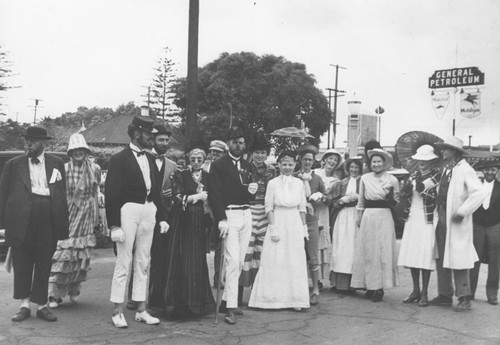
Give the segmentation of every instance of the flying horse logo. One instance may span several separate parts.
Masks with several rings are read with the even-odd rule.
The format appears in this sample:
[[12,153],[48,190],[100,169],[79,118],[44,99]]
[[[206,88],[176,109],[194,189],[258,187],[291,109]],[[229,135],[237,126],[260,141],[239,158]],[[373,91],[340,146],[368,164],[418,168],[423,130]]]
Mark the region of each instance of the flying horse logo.
[[480,91],[478,90],[475,92],[465,92],[461,93],[460,111],[461,115],[467,118],[474,118],[480,115],[481,111],[480,106]]

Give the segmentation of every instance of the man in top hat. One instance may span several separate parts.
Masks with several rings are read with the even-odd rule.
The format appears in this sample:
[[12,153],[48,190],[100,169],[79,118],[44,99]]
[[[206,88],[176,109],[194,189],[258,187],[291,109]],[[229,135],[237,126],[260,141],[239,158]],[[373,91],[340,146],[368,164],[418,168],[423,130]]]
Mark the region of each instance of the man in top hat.
[[5,228],[6,234],[6,243],[11,247],[14,272],[14,299],[21,299],[21,307],[19,311],[11,320],[16,321],[23,321],[31,315],[30,301],[39,305],[35,316],[47,321],[56,321],[57,317],[47,308],[48,285],[53,255],[58,241],[68,238],[68,208],[66,198],[65,170],[63,162],[60,158],[44,153],[44,142],[50,139],[45,128],[37,126],[27,127],[25,137],[25,149],[26,155],[15,157],[7,162],[0,180],[0,228]]
[[166,232],[168,228],[164,211],[161,206],[160,191],[160,181],[156,172],[157,168],[153,157],[144,150],[150,147],[153,134],[157,131],[153,128],[154,120],[144,116],[135,116],[128,128],[128,134],[131,140],[130,145],[117,154],[111,157],[105,187],[105,194],[106,212],[108,225],[111,229],[111,239],[116,242],[117,256],[112,283],[110,300],[115,306],[112,320],[115,327],[123,328],[128,326],[123,314],[123,307],[130,264],[133,263],[133,285],[132,298],[137,304],[136,321],[148,324],[158,324],[159,320],[151,316],[146,309],[146,296],[151,247],[155,225],[158,219],[161,232]]
[[481,262],[488,263],[488,275],[486,285],[486,294],[489,305],[498,305],[498,297],[500,265],[500,182],[496,179],[500,165],[500,159],[493,159],[495,160],[483,162],[480,166],[484,175],[484,181],[483,186],[485,197],[482,204],[473,214],[473,221],[474,231],[473,236],[474,246],[479,257],[479,261],[475,263],[474,267],[471,271],[471,295],[474,299],[476,290]]
[[481,184],[475,172],[463,157],[467,153],[463,148],[463,141],[455,137],[449,137],[444,142],[435,144],[440,149],[446,165],[441,176],[440,183],[438,187],[437,206],[435,210],[434,222],[436,226],[436,243],[439,256],[437,260],[438,296],[429,302],[429,305],[448,306],[452,304],[453,291],[452,274],[455,282],[455,294],[459,301],[455,308],[456,311],[466,311],[471,309],[470,294],[470,280],[469,271],[478,259],[473,243],[473,237],[472,214],[482,203],[484,196]]
[[301,165],[301,169],[294,175],[303,181],[305,189],[307,204],[306,222],[308,231],[307,246],[307,253],[310,276],[312,281],[313,286],[312,293],[310,297],[310,304],[315,305],[319,303],[319,280],[320,276],[319,253],[319,226],[318,207],[321,200],[326,193],[324,183],[321,177],[315,173],[312,169],[318,150],[316,146],[309,144],[304,144],[297,149]]
[[226,309],[225,323],[236,324],[236,315],[243,315],[242,311],[238,307],[238,296],[239,292],[238,283],[252,229],[252,220],[249,205],[250,200],[257,191],[258,185],[251,182],[249,163],[243,159],[243,153],[245,149],[245,136],[239,128],[232,128],[229,134],[227,143],[229,150],[227,155],[212,163],[210,171],[208,190],[209,201],[222,238],[224,238],[224,252],[226,265],[225,288],[222,298],[224,302],[222,310]]
[[[161,198],[161,205],[164,214],[168,215],[173,205],[172,188],[172,177],[177,168],[177,163],[167,158],[166,154],[170,144],[171,131],[164,124],[155,124],[154,127],[157,131],[154,135],[154,139],[152,153],[155,158],[156,173],[158,174],[160,185],[159,183]],[[149,307],[159,308],[163,306],[163,291],[154,290],[154,287],[165,286],[165,283],[158,282],[154,280],[166,278],[160,272],[166,268],[160,264],[163,262],[162,257],[165,253],[166,247],[166,237],[161,235],[161,229],[159,223],[155,227],[151,252],[150,288],[149,301]]]

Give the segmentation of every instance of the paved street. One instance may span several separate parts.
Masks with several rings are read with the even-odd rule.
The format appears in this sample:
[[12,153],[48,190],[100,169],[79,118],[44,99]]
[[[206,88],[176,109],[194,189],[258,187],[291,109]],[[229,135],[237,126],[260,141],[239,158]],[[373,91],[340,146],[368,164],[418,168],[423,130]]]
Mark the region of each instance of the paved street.
[[[416,305],[404,305],[401,301],[411,292],[411,280],[408,269],[400,269],[400,287],[386,291],[383,303],[375,303],[363,299],[362,293],[350,297],[330,292],[327,280],[321,294],[320,304],[303,312],[287,311],[263,311],[247,309],[236,326],[228,326],[222,320],[217,327],[212,314],[200,320],[185,322],[175,322],[163,320],[159,326],[149,326],[135,322],[131,311],[125,311],[130,328],[120,330],[113,328],[110,317],[112,310],[109,295],[114,259],[111,249],[100,249],[94,251],[94,259],[88,281],[84,285],[78,305],[64,304],[54,311],[60,320],[54,323],[42,321],[33,316],[22,323],[14,323],[9,319],[18,311],[19,303],[12,299],[12,275],[0,268],[0,289],[2,296],[0,318],[0,344],[21,344],[25,345],[44,344],[220,344],[228,345],[245,344],[429,344],[500,344],[500,307],[487,304],[484,294],[485,288],[486,270],[482,268],[477,297],[470,312],[457,313],[450,307],[433,307],[421,308]],[[436,289],[436,275],[431,275],[430,298],[434,297]],[[248,292],[244,298],[248,302]],[[213,262],[211,255],[208,263]]]

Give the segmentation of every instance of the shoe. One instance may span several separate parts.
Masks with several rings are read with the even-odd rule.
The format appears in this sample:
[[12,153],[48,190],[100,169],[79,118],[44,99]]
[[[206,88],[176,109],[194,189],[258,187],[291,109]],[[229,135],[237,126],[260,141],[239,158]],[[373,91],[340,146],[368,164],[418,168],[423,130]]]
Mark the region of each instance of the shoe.
[[240,316],[244,315],[244,313],[242,309],[241,308],[237,308],[233,310],[234,314],[238,316]]
[[135,315],[135,320],[138,322],[143,322],[149,325],[157,325],[161,322],[160,321],[158,318],[152,317],[146,310],[142,312],[137,312]]
[[367,290],[364,295],[364,298],[367,299],[372,299],[372,298],[374,294],[375,290]]
[[318,294],[314,293],[310,296],[310,305],[317,305],[319,302],[319,298]]
[[300,312],[302,311],[302,308],[298,307],[292,309],[295,311]]
[[49,298],[49,302],[48,307],[53,309],[58,308],[61,303],[62,303],[62,299],[61,298],[57,298],[50,296]]
[[232,311],[228,311],[226,314],[225,318],[224,320],[226,324],[232,325],[236,324],[236,316],[234,312]]
[[115,327],[120,328],[127,328],[128,326],[128,325],[124,317],[123,313],[119,313],[117,314],[112,316],[112,321]]
[[36,314],[37,318],[43,319],[43,320],[51,322],[57,321],[57,317],[51,312],[49,308],[45,306],[45,307],[42,308],[37,310]]
[[427,307],[429,304],[427,295],[421,295],[421,297],[419,303],[419,307]]
[[383,299],[384,293],[383,289],[378,289],[373,293],[372,302],[381,302]]
[[221,300],[218,311],[220,313],[227,313],[227,302],[225,300]]
[[70,298],[69,296],[71,303],[75,304],[78,303],[78,295],[70,295]]
[[488,301],[489,304],[493,305],[497,305],[498,303],[498,302],[497,298],[489,298]]
[[19,311],[12,317],[12,321],[19,322],[23,321],[29,317],[30,317],[31,311],[29,308],[25,307],[21,307]]
[[458,304],[456,305],[454,309],[456,312],[460,312],[467,311],[471,309],[471,303],[469,299],[465,297],[460,297],[459,300]]
[[451,306],[452,304],[452,298],[446,296],[440,295],[429,301],[429,305],[434,306]]
[[137,310],[137,304],[136,302],[132,300],[128,300],[127,305],[126,303],[126,308],[129,310]]
[[402,302],[406,304],[415,302],[419,302],[421,298],[420,293],[418,292],[412,292],[409,297],[408,297],[402,301]]

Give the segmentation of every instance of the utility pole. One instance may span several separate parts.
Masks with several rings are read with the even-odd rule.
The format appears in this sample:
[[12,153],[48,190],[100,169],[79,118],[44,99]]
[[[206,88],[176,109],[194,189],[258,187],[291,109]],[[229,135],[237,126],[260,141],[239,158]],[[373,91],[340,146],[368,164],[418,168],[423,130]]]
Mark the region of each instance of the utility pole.
[[198,44],[199,22],[199,0],[189,0],[189,19],[188,42],[188,57],[187,80],[186,125],[186,134],[191,143],[197,139],[199,134],[199,129],[197,116],[198,100]]
[[37,109],[40,101],[43,101],[40,99],[34,99],[35,103],[34,108],[34,114],[33,125],[37,124],[36,123],[36,119]]
[[[337,94],[339,93],[343,93],[345,94],[345,91],[339,90],[338,89],[338,72],[339,68],[344,69],[348,69],[345,67],[331,64],[329,65],[335,67],[335,85],[334,89],[326,89],[329,90],[329,95],[331,95],[331,91],[334,91],[334,105],[332,122],[333,124],[332,147],[333,148],[335,148],[336,131],[337,121],[337,98],[345,95],[341,95]],[[328,146],[329,148],[329,143]]]

